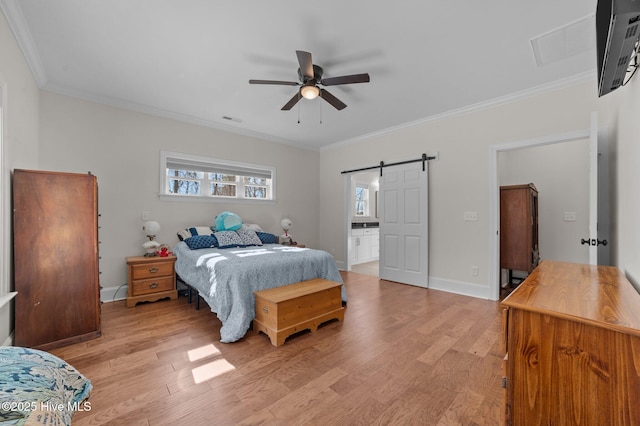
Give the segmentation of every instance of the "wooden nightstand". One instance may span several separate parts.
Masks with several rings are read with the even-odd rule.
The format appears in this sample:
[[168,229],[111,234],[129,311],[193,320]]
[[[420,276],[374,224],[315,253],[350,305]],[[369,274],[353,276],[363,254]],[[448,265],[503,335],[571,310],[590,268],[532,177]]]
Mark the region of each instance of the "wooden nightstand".
[[168,297],[172,299],[177,299],[176,278],[174,270],[175,256],[159,257],[132,256],[126,258],[128,269],[128,288],[127,307],[133,307],[139,302],[147,301],[152,302]]

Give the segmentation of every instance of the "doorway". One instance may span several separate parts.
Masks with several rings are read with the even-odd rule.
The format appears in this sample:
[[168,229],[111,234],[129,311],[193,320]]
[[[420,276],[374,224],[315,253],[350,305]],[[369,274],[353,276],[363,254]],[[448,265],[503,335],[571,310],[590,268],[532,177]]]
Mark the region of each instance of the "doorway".
[[379,277],[379,234],[378,195],[380,170],[372,170],[351,173],[346,176],[346,222],[347,270],[367,275]]
[[[597,150],[607,153],[608,149],[606,135],[597,135],[592,129],[490,147],[490,220],[493,231],[490,236],[489,277],[490,293],[496,301],[499,297],[502,279],[499,258],[499,186],[506,184],[513,178],[531,180],[533,175],[514,171],[516,167],[527,168],[526,162],[536,157],[541,158],[542,165],[537,164],[537,168],[542,168],[547,175],[535,177],[540,183],[534,182],[538,187],[541,183],[550,196],[545,204],[545,189],[539,189],[540,216],[545,213],[547,225],[540,224],[540,251],[541,259],[563,260],[581,263],[590,263],[592,249],[580,246],[580,240],[584,238],[589,239],[594,219],[598,217],[598,212],[593,213],[593,203],[597,204],[601,207],[608,207],[608,172],[604,162],[608,161],[606,157],[599,161],[593,147],[598,145],[599,138],[601,145]],[[597,238],[609,228],[602,216]],[[508,170],[501,170],[500,164],[511,159],[515,164]],[[574,194],[565,187],[571,185],[571,181],[576,181],[574,188],[579,187],[580,194]],[[552,173],[569,168],[573,173],[558,177]],[[592,125],[597,122],[597,113],[592,115]],[[564,190],[557,191],[553,186],[565,186]],[[605,260],[609,256],[602,256],[600,264]],[[602,167],[602,174],[596,171]],[[596,203],[601,197],[603,202]],[[599,178],[594,182],[594,175]],[[552,244],[556,240],[557,247]]]

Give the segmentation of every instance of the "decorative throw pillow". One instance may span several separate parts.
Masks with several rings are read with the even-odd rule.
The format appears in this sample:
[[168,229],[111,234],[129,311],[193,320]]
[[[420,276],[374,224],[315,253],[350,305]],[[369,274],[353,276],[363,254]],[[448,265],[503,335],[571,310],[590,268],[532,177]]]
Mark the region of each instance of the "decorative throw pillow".
[[221,231],[214,233],[214,237],[218,240],[218,247],[222,249],[226,248],[239,247],[243,245],[242,239],[240,237],[236,232],[232,231]]
[[256,234],[263,244],[277,244],[278,242],[278,238],[276,235],[264,232],[257,231]]
[[193,226],[195,227],[190,227],[183,230],[177,232],[177,235],[180,241],[182,241],[193,236],[202,235],[212,235],[213,232],[210,227],[206,226]]
[[236,231],[236,232],[240,237],[244,246],[261,246],[262,242],[257,235],[255,231],[243,225],[241,228]]
[[201,249],[206,248],[217,247],[218,243],[216,237],[212,235],[196,235],[183,240],[188,246],[191,250]]
[[[51,424],[63,424],[70,425],[74,410],[83,407],[82,402],[88,399],[92,389],[91,382],[72,366],[61,359],[49,353],[33,349],[18,347],[1,347],[0,352],[0,368],[2,375],[0,382],[0,399],[3,403],[0,412],[0,423],[17,424],[42,424],[40,417],[46,417]],[[15,408],[10,403],[5,410],[5,401],[20,402]],[[43,410],[42,406],[45,402],[56,409]]]

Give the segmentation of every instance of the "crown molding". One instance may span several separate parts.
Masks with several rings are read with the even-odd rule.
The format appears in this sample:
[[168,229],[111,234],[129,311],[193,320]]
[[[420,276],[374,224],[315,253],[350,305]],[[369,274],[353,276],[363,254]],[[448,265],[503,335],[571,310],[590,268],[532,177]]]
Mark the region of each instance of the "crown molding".
[[48,79],[39,54],[27,25],[22,11],[17,0],[0,0],[0,8],[3,12],[18,44],[22,51],[35,79],[38,86],[43,87],[46,83]]
[[318,151],[317,148],[301,145],[292,141],[267,134],[227,125],[213,121],[197,117],[181,114],[171,111],[149,106],[125,101],[114,98],[102,96],[54,84],[48,84],[40,89],[50,92],[99,104],[144,114],[151,116],[163,118],[204,127],[211,128],[274,143],[287,145],[295,148],[313,151]]
[[324,151],[338,148],[402,130],[422,126],[431,123],[443,120],[448,119],[518,101],[582,84],[591,81],[596,81],[596,69],[591,70],[570,77],[517,92],[505,96],[494,98],[489,100],[420,119],[384,129],[328,145],[320,148],[320,151]]

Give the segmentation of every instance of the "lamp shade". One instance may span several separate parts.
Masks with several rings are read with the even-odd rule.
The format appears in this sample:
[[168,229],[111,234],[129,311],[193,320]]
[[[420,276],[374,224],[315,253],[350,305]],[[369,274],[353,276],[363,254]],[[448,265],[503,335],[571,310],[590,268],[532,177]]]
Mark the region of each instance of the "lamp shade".
[[154,221],[146,221],[143,226],[143,230],[148,237],[155,237],[158,233],[160,230],[160,226],[158,222]]
[[293,224],[292,225],[292,221],[289,219],[284,219],[281,221],[281,225],[283,229],[283,230],[287,231],[291,229]]
[[304,98],[309,99],[314,99],[318,96],[320,92],[319,88],[314,85],[305,85],[300,89],[300,93]]

